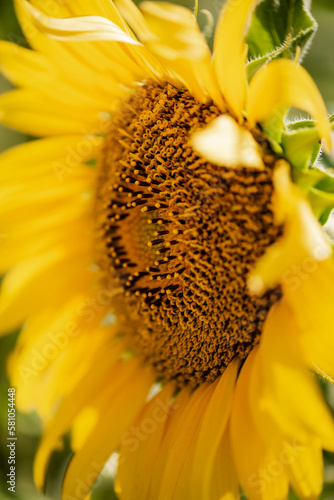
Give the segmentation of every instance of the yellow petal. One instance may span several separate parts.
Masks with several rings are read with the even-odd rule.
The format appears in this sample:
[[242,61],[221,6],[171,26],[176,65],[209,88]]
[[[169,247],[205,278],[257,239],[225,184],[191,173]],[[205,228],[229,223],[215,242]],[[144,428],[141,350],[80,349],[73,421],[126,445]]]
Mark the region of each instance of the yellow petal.
[[71,0],[71,2],[64,2],[57,0],[49,0],[47,3],[42,0],[32,0],[31,3],[36,7],[44,11],[49,16],[66,18],[71,17],[71,14],[76,17],[83,16],[89,16],[93,15],[103,17],[108,19],[126,31],[129,31],[124,21],[112,2],[107,2],[99,0]]
[[225,430],[218,449],[213,466],[212,475],[210,483],[210,487],[211,493],[207,493],[207,497],[198,497],[202,499],[212,500],[214,499],[221,500],[239,500],[241,495],[239,487],[239,481],[232,454],[230,439],[230,430],[228,426]]
[[[63,218],[58,219],[58,223],[64,223],[63,227],[57,227],[57,223],[52,226],[52,217],[48,217],[40,220],[41,224],[45,223],[45,227],[40,231],[34,232],[34,225],[27,222],[23,225],[22,233],[15,233],[14,230],[4,236],[3,240],[0,246],[0,272],[4,272],[12,266],[14,266],[18,263],[33,256],[37,258],[57,247],[63,246],[69,249],[73,246],[73,241],[79,241],[87,230],[87,224],[91,221],[81,215],[72,221],[65,220],[68,214],[61,214]],[[75,213],[70,209],[74,207],[69,207],[69,217]],[[15,230],[19,229],[16,226]]]
[[81,450],[76,453],[72,459],[67,470],[63,486],[62,499],[73,497],[79,500],[83,500],[91,488],[108,459],[118,445],[122,435],[132,423],[145,403],[145,399],[147,395],[149,388],[154,379],[151,372],[147,372],[142,369],[138,369],[136,373],[122,386],[117,388],[116,392],[107,399],[107,402],[104,398],[103,404],[96,407],[99,412],[99,417],[95,426]]
[[289,463],[289,473],[291,484],[298,497],[304,500],[309,500],[318,499],[322,491],[324,478],[322,451],[320,447],[315,444],[305,445],[302,446],[293,441],[290,445],[292,450],[294,451],[294,455],[288,459]]
[[283,291],[293,311],[303,335],[300,340],[307,355],[306,360],[313,369],[314,364],[333,378],[334,374],[334,363],[332,354],[334,349],[334,340],[333,336],[334,322],[331,312],[332,306],[334,275],[334,265],[331,258],[322,262],[321,263],[311,258],[304,260],[300,266],[291,273],[283,283]]
[[88,439],[90,434],[94,428],[98,420],[99,414],[97,410],[92,406],[86,406],[73,421],[71,427],[71,447],[73,451],[80,450]]
[[148,402],[143,411],[130,430],[122,436],[116,483],[118,492],[123,500],[131,500],[134,498],[147,498],[149,494],[155,462],[160,447],[164,438],[167,422],[174,409],[172,405],[172,397],[175,391],[175,384],[171,383],[165,386],[152,400]]
[[[88,217],[91,213],[91,201],[88,197],[83,199],[81,203],[77,196],[77,203],[73,203],[73,197],[72,200],[63,201],[61,209],[57,210],[56,202],[51,209],[47,204],[43,207],[43,214],[40,210],[35,210],[25,213],[25,217],[15,217],[15,211],[10,213],[10,221],[2,226],[7,230],[9,239],[21,239],[21,244],[25,238],[31,245],[36,235],[51,236],[53,232],[60,236],[62,228],[76,221],[77,226],[86,229]],[[11,242],[3,241],[9,248]],[[38,241],[34,242],[38,245]],[[86,223],[86,228],[83,227]],[[11,224],[15,226],[13,228]]]
[[163,55],[167,59],[172,59],[180,57],[197,61],[201,60],[207,56],[209,49],[197,25],[195,17],[190,10],[184,7],[163,2],[158,3],[150,2],[143,2],[140,7],[145,20],[150,31],[148,36],[157,42],[158,46],[155,50]]
[[284,222],[284,234],[266,250],[264,256],[260,258],[250,275],[248,283],[251,292],[255,294],[262,294],[266,290],[293,277],[294,269],[302,264],[305,259],[311,259],[315,262],[320,262],[329,258],[332,253],[330,241],[314,216],[310,207],[293,185],[290,179],[288,165],[283,161],[278,165],[274,174],[274,211],[279,223]]
[[228,0],[225,4],[220,15],[217,25],[214,42],[214,57],[213,61],[216,77],[221,91],[228,104],[229,108],[240,121],[242,121],[247,89],[247,82],[245,66],[245,62],[246,48],[244,39],[248,20],[258,0],[245,0],[236,2],[235,0]]
[[[1,290],[0,310],[1,312],[1,331],[9,331],[19,326],[25,317],[29,312],[29,303],[27,300],[31,293],[31,289],[35,281],[39,274],[46,270],[56,262],[58,262],[59,254],[57,251],[51,251],[40,259],[33,259],[15,267],[5,277],[2,283]],[[41,278],[38,286],[41,286]]]
[[[24,33],[32,48],[44,55],[65,80],[70,83],[74,90],[78,89],[91,98],[110,104],[115,94],[120,95],[119,82],[123,82],[120,70],[117,71],[117,81],[113,76],[113,64],[108,63],[108,58],[99,50],[90,46],[90,42],[70,43],[62,43],[47,36],[33,23],[32,17],[27,9],[27,2],[20,0],[15,0],[16,13]],[[42,14],[47,11],[56,15],[69,17],[69,11],[59,4],[52,1],[46,2],[39,2],[35,0],[33,4],[41,9]],[[133,70],[133,62],[131,57],[123,53],[122,62],[126,61],[126,69],[130,66]],[[113,54],[119,62],[121,58],[117,44],[111,43],[114,47]],[[109,55],[109,61],[114,62],[114,57]],[[127,76],[127,70],[122,72]],[[135,65],[137,71],[139,66]],[[105,72],[108,67],[108,73]],[[125,81],[129,79],[126,76]]]
[[[213,78],[211,67],[211,53],[191,11],[183,7],[163,2],[142,2],[141,7],[141,12],[139,12],[125,0],[120,0],[120,4],[125,14],[133,24],[138,36],[148,49],[153,53],[166,69],[166,78],[170,80],[170,74],[174,76],[184,84],[192,94],[202,102],[206,102],[210,96],[220,107],[225,107]],[[126,9],[130,9],[127,14]]]
[[[29,88],[40,91],[41,95],[48,96],[53,100],[59,101],[62,105],[66,104],[71,106],[75,103],[86,108],[88,112],[92,108],[99,112],[104,110],[106,105],[105,99],[101,98],[100,93],[96,92],[94,96],[86,92],[81,88],[72,86],[65,79],[50,62],[46,57],[36,52],[5,41],[0,41],[0,69],[5,76],[17,86]],[[115,95],[121,95],[121,89],[119,89],[118,94],[115,91]],[[113,90],[116,87],[112,86]]]
[[234,119],[226,114],[220,116],[214,120],[204,129],[193,134],[192,139],[193,148],[202,156],[209,161],[217,165],[235,168],[246,167],[250,168],[263,169],[264,167],[257,143],[249,131],[238,125]]
[[[147,73],[153,71],[153,77],[156,78],[156,72],[153,68],[156,66],[156,62],[152,64],[152,56],[139,44],[130,44],[130,46],[122,42],[106,41],[102,44],[97,41],[89,42],[81,41],[79,44],[70,42],[71,53],[79,60],[84,62],[86,67],[91,68],[99,80],[109,78],[111,88],[117,86],[117,82],[129,85],[129,84],[147,77]],[[103,5],[99,2],[79,2],[75,1],[67,4],[65,9],[59,9],[59,4],[54,0],[50,0],[46,3],[42,0],[33,0],[31,3],[38,9],[49,17],[57,17],[66,18],[88,16],[97,16],[102,17],[111,22],[124,32],[131,38],[135,40],[133,34],[114,6],[111,2]],[[115,79],[114,85],[111,76]]]
[[250,83],[247,107],[247,118],[251,126],[254,127],[256,122],[261,122],[267,118],[274,112],[276,107],[280,105],[292,106],[308,112],[317,123],[320,138],[324,138],[324,144],[327,150],[331,148],[331,129],[325,105],[318,89],[311,77],[303,67],[299,66],[293,61],[285,59],[279,59],[269,63],[269,64],[257,72]]
[[[249,403],[251,395],[250,390],[250,378],[254,364],[259,362],[259,355],[258,348],[255,348],[248,357],[239,375],[232,407],[231,422],[231,441],[233,456],[242,487],[250,500],[278,500],[285,499],[288,494],[288,481],[286,465],[280,462],[277,454],[277,450],[272,448],[270,444],[264,442],[258,431],[253,418]],[[272,468],[272,464],[278,463],[281,472],[277,475]]]
[[14,170],[27,168],[27,172],[37,164],[55,160],[61,160],[63,157],[67,162],[75,164],[74,166],[91,158],[99,151],[102,145],[102,139],[93,135],[99,131],[95,130],[92,135],[82,136],[81,134],[46,138],[19,145],[7,150],[0,155],[1,169],[1,175],[3,175],[3,171],[7,170],[11,173]]
[[192,480],[192,472],[191,468],[193,457],[194,449],[203,415],[206,407],[215,387],[215,384],[208,385],[204,383],[201,388],[196,390],[192,395],[186,412],[180,422],[174,441],[170,446],[160,487],[159,500],[168,500],[171,498],[178,500],[185,498],[186,494],[189,490]]
[[[1,317],[0,332],[8,332],[18,327],[26,318],[30,314],[34,312],[44,304],[51,300],[63,290],[71,283],[71,279],[78,279],[76,275],[78,272],[82,274],[85,273],[91,258],[90,251],[87,250],[87,245],[83,245],[83,247],[74,249],[62,246],[53,249],[47,253],[40,255],[34,256],[18,264],[7,273],[2,283],[0,299],[0,309]],[[63,271],[67,269],[67,273]]]
[[[6,41],[0,41],[0,66],[1,70],[9,80],[10,79],[16,85],[22,85],[27,82],[32,84],[39,75],[50,73],[54,70],[49,61],[42,55],[34,51],[27,49]],[[30,70],[28,74],[26,70],[28,66]]]
[[[152,480],[150,492],[151,498],[158,499],[160,492],[162,479],[164,475],[167,460],[169,455],[170,449],[174,442],[181,426],[184,418],[187,414],[189,408],[193,401],[191,390],[187,387],[181,390],[176,397],[171,407],[171,409],[166,422],[165,431],[158,452],[152,474]],[[202,392],[201,388],[199,388],[197,396],[199,396]]]
[[52,38],[64,41],[92,41],[105,40],[119,42],[136,45],[140,43],[135,38],[126,33],[117,25],[111,21],[105,18],[97,16],[75,17],[77,18],[60,19],[43,15],[39,10],[35,8],[29,3],[24,1],[24,5],[26,9],[32,17],[37,27]]
[[59,135],[85,133],[98,129],[103,130],[105,122],[108,117],[104,115],[100,116],[98,112],[94,111],[87,112],[87,116],[81,109],[68,105],[61,105],[56,100],[52,100],[32,90],[25,90],[19,89],[0,95],[0,122],[7,126],[38,137],[50,135]]
[[[111,396],[131,377],[138,366],[132,361],[125,364],[117,360],[124,345],[98,341],[92,350],[92,357],[83,361],[74,371],[74,381],[70,393],[66,393],[62,399],[56,412],[46,426],[34,463],[34,478],[38,488],[43,489],[48,464],[52,453],[56,448],[61,438],[69,431],[74,420],[86,408],[95,408],[100,412],[100,406]],[[85,440],[76,435],[77,445],[84,446]],[[86,391],[81,391],[84,385]],[[87,349],[87,336],[85,341]]]
[[[210,498],[210,492],[212,483],[216,483],[219,479],[214,474],[217,456],[222,458],[225,450],[219,450],[222,445],[221,441],[227,425],[237,373],[239,366],[239,361],[232,361],[220,379],[208,404],[200,428],[195,448],[195,453],[193,461],[193,479],[191,485],[191,498],[201,500]],[[219,471],[219,475],[223,473],[223,471]]]
[[115,4],[117,8],[122,14],[132,28],[140,39],[144,39],[150,35],[148,26],[144,17],[140,10],[132,0],[115,0]]
[[[32,193],[23,193],[22,186],[15,186],[2,190],[3,202],[0,206],[0,213],[5,214],[14,211],[18,208],[22,210],[24,208],[31,213],[34,212],[33,207],[42,206],[46,209],[56,203],[67,200],[72,197],[72,201],[76,198],[85,195],[91,199],[91,192],[92,180],[96,176],[88,174],[86,177],[82,175],[82,178],[75,178],[62,185],[48,186],[45,187],[45,191],[35,191],[35,198]],[[42,182],[40,186],[44,186]]]
[[[47,422],[54,413],[59,404],[60,398],[69,393],[76,385],[78,377],[86,369],[88,361],[83,356],[93,334],[96,344],[90,351],[93,358],[96,350],[101,350],[100,355],[108,350],[105,340],[105,333],[98,330],[94,321],[85,329],[82,324],[82,319],[76,312],[82,309],[87,300],[88,279],[85,284],[77,281],[77,289],[71,289],[70,293],[55,298],[51,307],[50,303],[44,307],[42,312],[35,312],[23,328],[16,346],[9,359],[8,370],[11,382],[17,389],[17,404],[19,409],[24,412],[37,411],[43,422]],[[103,342],[104,352],[100,349]],[[61,299],[65,300],[65,306]]]
[[334,448],[334,421],[312,376],[304,360],[301,339],[302,333],[286,300],[273,306],[264,326],[259,353],[262,366],[262,381],[263,391],[261,401],[261,406],[264,411],[268,411],[282,433],[292,439],[296,438],[302,444],[317,441],[320,446],[330,449]]
[[329,258],[332,254],[332,250],[329,242],[325,234],[312,213],[311,209],[306,201],[300,200],[295,213],[285,224],[285,234],[276,242],[267,249],[265,254],[257,263],[254,270],[252,271],[248,282],[249,288],[252,293],[261,295],[268,289],[273,287],[280,283],[293,280],[297,270],[304,261],[310,259],[315,262],[320,262]]
[[271,389],[266,384],[266,376],[263,365],[261,362],[261,356],[262,348],[260,344],[259,350],[259,354],[257,358],[257,362],[252,364],[253,366],[249,376],[249,401],[251,413],[258,432],[263,442],[268,444],[268,446],[279,452],[284,448],[284,441],[286,438],[270,412],[264,406],[263,402],[266,397],[266,391]]

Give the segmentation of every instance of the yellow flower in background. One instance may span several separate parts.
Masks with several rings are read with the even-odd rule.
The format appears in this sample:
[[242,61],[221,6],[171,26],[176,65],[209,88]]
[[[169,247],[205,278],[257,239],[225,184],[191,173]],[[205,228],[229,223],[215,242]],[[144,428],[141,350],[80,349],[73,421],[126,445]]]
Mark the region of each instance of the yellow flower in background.
[[0,62],[3,73],[20,88],[0,97],[0,122],[41,138],[8,151],[1,155],[1,195],[2,231],[9,235],[0,248],[1,271],[6,273],[2,285],[0,303],[2,333],[24,326],[8,363],[11,382],[17,389],[17,405],[23,412],[38,411],[45,428],[34,466],[35,483],[43,490],[50,457],[70,430],[73,454],[64,478],[62,500],[85,499],[112,453],[119,452],[116,489],[121,499],[184,500],[239,499],[243,490],[249,499],[287,499],[290,485],[302,499],[317,498],[323,486],[322,449],[334,451],[334,422],[312,375],[312,369],[326,378],[334,376],[332,306],[334,278],[331,244],[303,194],[291,179],[291,168],[284,155],[273,149],[262,127],[292,105],[307,111],[316,122],[319,137],[328,151],[331,147],[330,126],[321,96],[310,76],[296,61],[280,58],[259,69],[248,85],[245,66],[247,52],[244,39],[257,0],[228,0],[221,13],[215,35],[213,57],[191,11],[168,3],[143,2],[139,9],[129,0],[67,0],[15,0],[19,20],[33,51],[1,41]]

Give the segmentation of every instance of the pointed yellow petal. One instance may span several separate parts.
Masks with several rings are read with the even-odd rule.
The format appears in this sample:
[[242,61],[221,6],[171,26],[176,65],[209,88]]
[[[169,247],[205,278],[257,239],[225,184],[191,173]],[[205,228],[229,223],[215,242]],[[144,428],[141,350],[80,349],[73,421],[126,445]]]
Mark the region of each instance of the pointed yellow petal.
[[[48,217],[43,221],[46,225],[44,231],[33,233],[34,225],[31,225],[31,233],[28,232],[30,228],[29,222],[23,225],[23,233],[16,233],[12,232],[7,234],[4,238],[0,246],[0,272],[6,272],[11,266],[15,266],[19,262],[28,259],[33,256],[37,257],[49,252],[53,249],[60,246],[71,246],[73,241],[79,241],[87,227],[87,219],[80,216],[69,223],[66,223],[67,212],[63,218],[64,226],[60,228],[55,225],[52,229],[52,218]],[[51,224],[51,226],[48,225],[48,220]]]
[[270,116],[279,105],[283,105],[296,107],[308,112],[317,123],[320,138],[324,138],[324,143],[327,149],[331,149],[331,129],[325,105],[318,89],[311,77],[303,67],[299,66],[293,61],[285,59],[279,59],[269,63],[269,64],[257,72],[250,83],[247,107],[247,118],[251,126],[255,126],[255,122],[261,122]]
[[[191,498],[201,500],[204,498],[210,498],[210,492],[212,483],[216,483],[218,479],[214,475],[216,461],[218,454],[222,458],[225,450],[219,450],[222,445],[221,441],[224,434],[229,416],[238,368],[240,363],[236,360],[231,363],[221,377],[209,402],[202,421],[195,449],[195,455],[193,461],[193,480],[191,484]],[[220,470],[219,474],[223,473]]]
[[[43,313],[37,312],[29,320],[22,331],[15,349],[9,358],[8,367],[11,382],[17,389],[17,404],[21,411],[28,412],[36,411],[44,423],[48,422],[58,407],[60,399],[70,394],[73,398],[73,390],[87,369],[92,370],[94,365],[91,359],[102,359],[107,351],[109,356],[109,345],[106,339],[105,331],[98,330],[94,320],[85,331],[81,324],[82,322],[76,311],[81,310],[87,300],[88,294],[87,290],[88,284],[77,282],[76,290],[55,299],[52,306],[48,305],[43,308]],[[91,335],[94,335],[94,348],[90,346],[91,358],[84,357],[90,343]],[[61,299],[65,300],[67,305],[62,304]]]
[[20,89],[11,91],[0,96],[0,122],[5,125],[35,136],[40,137],[51,135],[59,135],[85,133],[99,128],[102,130],[107,117],[109,116],[99,116],[98,111],[86,110],[87,114],[83,113],[83,110],[73,105],[65,105],[40,94],[38,91]]
[[[35,80],[40,74],[52,72],[53,68],[48,59],[41,54],[6,41],[0,41],[0,66],[1,70],[9,80],[10,79],[15,85],[22,85],[27,82],[33,84]],[[29,74],[26,70],[28,66],[30,70]]]
[[[110,88],[122,82],[128,85],[135,81],[141,80],[146,77],[148,72],[153,73],[152,77],[156,78],[156,62],[152,61],[153,57],[141,45],[137,43],[129,45],[123,42],[116,42],[111,40],[107,40],[102,44],[97,41],[81,41],[79,44],[70,42],[65,45],[71,48],[71,53],[79,60],[84,62],[85,66],[92,69],[98,80],[107,79],[111,79]],[[107,3],[103,2],[81,2],[75,1],[66,4],[65,12],[59,9],[59,4],[54,0],[49,0],[47,3],[42,0],[32,0],[34,6],[49,17],[57,17],[66,18],[88,16],[100,16],[111,22],[130,37],[135,40],[133,34],[114,6],[112,2]],[[116,80],[112,83],[112,76]]]
[[208,47],[197,25],[195,17],[189,9],[169,3],[161,2],[157,3],[151,2],[143,2],[141,5],[141,11],[151,33],[147,36],[152,36],[152,43],[154,40],[160,45],[155,50],[162,53],[167,59],[171,59],[179,57],[199,61],[208,56],[209,51]]
[[115,4],[117,8],[121,13],[135,32],[140,39],[143,39],[149,36],[149,31],[148,26],[144,17],[140,10],[132,0],[115,0]]
[[76,40],[81,41],[106,40],[125,43],[129,44],[138,45],[139,43],[135,38],[126,33],[117,25],[111,21],[105,18],[97,16],[91,16],[71,18],[66,19],[62,18],[60,19],[44,15],[30,3],[22,0],[24,6],[27,11],[31,15],[36,26],[51,37],[59,40],[66,41]]
[[105,99],[101,98],[99,93],[93,96],[77,86],[76,88],[67,82],[63,77],[45,56],[36,52],[5,41],[0,41],[0,69],[5,76],[17,86],[34,89],[39,91],[43,95],[49,96],[52,100],[56,99],[60,103],[72,106],[74,103],[88,109],[94,108],[98,112],[105,109]]
[[[23,321],[30,311],[30,302],[33,289],[40,290],[43,283],[43,276],[50,267],[53,271],[53,267],[59,260],[59,251],[54,250],[42,256],[44,258],[31,259],[28,261],[18,265],[9,272],[5,277],[1,286],[0,306],[1,320],[1,331],[9,331],[19,326]],[[50,274],[48,277],[51,278]]]
[[192,144],[195,151],[212,163],[217,165],[235,168],[246,167],[250,168],[263,169],[264,165],[259,150],[258,145],[250,132],[237,124],[235,120],[230,116],[226,114],[220,116],[214,120],[204,129],[193,134],[192,139]]
[[[95,172],[92,171],[78,178],[69,179],[67,183],[51,185],[45,182],[45,189],[43,192],[43,183],[41,183],[42,189],[37,191],[36,184],[34,186],[34,193],[25,192],[22,186],[14,186],[0,191],[3,198],[2,202],[0,205],[0,214],[6,214],[20,208],[21,210],[24,208],[32,212],[37,205],[44,206],[45,209],[50,208],[51,204],[67,200],[72,197],[72,201],[77,197],[85,195],[91,199],[91,192],[92,182],[95,178]],[[27,182],[27,187],[30,187],[30,183]]]
[[210,484],[211,493],[207,493],[207,496],[199,496],[200,500],[239,500],[241,496],[239,485],[239,481],[232,454],[230,438],[230,429],[228,425],[224,432],[224,434],[220,443],[213,466]]
[[36,164],[50,162],[54,160],[60,162],[62,158],[67,162],[73,164],[74,168],[80,163],[92,158],[98,153],[102,144],[102,139],[94,135],[99,131],[95,130],[92,135],[82,136],[81,134],[46,138],[19,145],[7,150],[0,155],[0,160],[1,168],[0,175],[3,175],[3,171],[9,171],[9,175],[19,169],[27,169],[26,176]]
[[211,53],[191,11],[184,7],[163,2],[143,2],[139,11],[125,0],[120,0],[120,4],[125,15],[133,26],[139,38],[145,45],[157,58],[165,68],[166,78],[170,80],[170,74],[186,86],[190,92],[202,102],[206,102],[210,96],[220,107],[225,107],[213,78],[211,66]]
[[290,445],[294,452],[295,456],[289,459],[289,475],[293,489],[302,500],[318,499],[323,487],[324,476],[322,451],[320,447],[315,444],[305,445],[302,446],[293,441]]
[[261,295],[268,289],[273,287],[282,282],[293,282],[298,268],[306,260],[310,259],[315,263],[328,259],[332,253],[330,243],[320,225],[319,225],[306,201],[300,200],[295,213],[285,224],[285,234],[276,242],[267,249],[263,257],[260,258],[250,275],[248,283],[249,288],[252,293]]
[[[276,452],[280,450],[273,449],[270,443],[265,443],[259,433],[252,414],[250,406],[250,402],[252,395],[250,391],[250,386],[251,376],[254,364],[259,363],[259,351],[256,347],[250,354],[246,360],[239,375],[237,383],[232,407],[231,422],[230,426],[231,430],[231,443],[233,455],[236,467],[240,480],[241,485],[250,500],[271,500],[283,499],[287,498],[288,492],[288,481],[286,465],[280,462]],[[280,474],[270,473],[273,462],[279,463]]]
[[[63,397],[56,412],[51,420],[47,424],[39,447],[36,456],[34,464],[34,478],[37,486],[43,490],[47,469],[52,452],[56,449],[59,442],[64,435],[69,431],[74,420],[85,408],[96,408],[117,391],[119,384],[124,384],[138,366],[132,362],[125,364],[117,360],[121,352],[123,344],[111,344],[98,342],[96,346],[92,349],[92,357],[86,360],[74,370],[74,382],[69,393]],[[81,391],[84,385],[86,391]],[[87,337],[86,340],[86,349],[87,347]]]
[[[93,50],[89,42],[71,43],[67,42],[66,44],[52,39],[43,33],[34,23],[31,15],[27,9],[27,3],[23,0],[14,0],[18,19],[26,37],[32,48],[45,56],[55,69],[72,86],[74,90],[81,89],[81,92],[88,95],[92,99],[98,100],[109,104],[113,101],[115,92],[119,96],[119,82],[123,82],[120,71],[117,72],[117,81],[113,76],[113,72],[108,63],[107,57],[103,57],[103,64],[101,60],[102,52],[97,49]],[[33,5],[39,7],[42,13],[48,11],[54,15],[70,17],[68,10],[50,0],[49,2],[38,2],[35,0]],[[133,64],[132,59],[128,55],[123,53],[121,57],[116,43],[110,42],[114,49],[111,57],[109,54],[109,60],[113,62],[113,56],[116,55],[120,65],[121,61],[128,69],[128,65]],[[96,66],[97,62],[101,66]],[[138,69],[138,65],[134,66]]]
[[181,500],[185,498],[192,482],[192,466],[194,450],[203,416],[206,408],[215,388],[216,384],[202,384],[192,395],[187,410],[180,422],[174,441],[170,446],[160,487],[159,500],[168,500],[173,497],[176,500]]
[[280,161],[274,173],[274,212],[279,223],[284,222],[284,232],[281,238],[269,247],[256,264],[250,275],[248,286],[253,294],[262,294],[266,290],[280,283],[290,281],[294,274],[297,267],[307,259],[311,259],[315,262],[320,262],[329,258],[332,254],[331,244],[326,234],[314,216],[309,205],[292,183],[289,172],[289,167],[286,162]]
[[[181,390],[176,397],[171,407],[171,409],[166,422],[165,431],[158,452],[152,474],[152,480],[150,492],[152,499],[158,499],[160,491],[162,479],[164,475],[167,460],[169,455],[170,449],[174,442],[181,426],[184,418],[188,414],[188,409],[193,402],[192,394],[190,389],[186,387]],[[196,392],[201,393],[200,387]]]
[[72,279],[77,280],[79,275],[85,274],[91,259],[90,248],[90,243],[86,243],[81,249],[65,246],[59,246],[41,255],[34,256],[18,264],[7,273],[2,283],[0,299],[0,311],[1,317],[0,332],[8,332],[20,326],[27,317],[60,294],[71,284]]
[[138,368],[135,374],[120,387],[118,389],[115,394],[95,407],[99,412],[99,418],[89,437],[86,441],[81,450],[76,453],[72,459],[67,470],[63,486],[62,499],[65,500],[72,497],[78,500],[83,500],[93,485],[108,459],[120,442],[122,434],[129,428],[143,406],[150,387],[153,382],[154,378],[152,373]]
[[334,341],[333,333],[334,327],[334,319],[331,313],[332,307],[333,288],[334,278],[334,266],[332,258],[319,263],[315,260],[311,258],[304,260],[298,269],[293,270],[283,283],[283,291],[293,311],[297,321],[303,334],[300,340],[303,347],[306,353],[306,360],[311,368],[315,365],[333,378],[334,374],[334,363],[333,359]]
[[[264,411],[268,411],[282,433],[292,439],[296,438],[302,444],[316,441],[324,448],[333,449],[334,443],[334,421],[318,388],[304,360],[302,345],[301,341],[302,333],[291,309],[286,300],[273,306],[264,326],[259,353],[262,366],[262,381],[263,391],[261,399],[261,406]],[[308,411],[304,411],[307,406]]]
[[161,391],[150,401],[148,402],[140,416],[134,424],[135,433],[129,431],[122,436],[119,462],[117,474],[117,489],[122,499],[127,500],[131,500],[134,498],[148,498],[156,459],[160,447],[164,438],[166,426],[171,413],[174,411],[172,404],[172,398],[175,391],[175,385],[171,383],[163,387]]
[[247,82],[245,66],[245,44],[244,39],[247,25],[250,15],[258,0],[246,0],[240,1],[228,0],[225,4],[218,20],[214,42],[214,68],[217,80],[221,91],[228,104],[229,108],[239,120],[242,120],[247,90]]
[[[116,8],[113,2],[107,2],[99,0],[71,0],[71,2],[67,2],[67,6],[69,11],[76,17],[83,16],[99,16],[108,19],[127,32],[130,33],[129,29],[122,17]],[[49,14],[52,15],[52,9]]]

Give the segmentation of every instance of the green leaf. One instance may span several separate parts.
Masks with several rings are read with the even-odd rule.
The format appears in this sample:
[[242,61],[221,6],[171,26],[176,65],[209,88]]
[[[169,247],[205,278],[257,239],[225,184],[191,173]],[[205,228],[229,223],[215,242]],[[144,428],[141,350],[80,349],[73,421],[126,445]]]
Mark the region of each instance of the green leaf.
[[309,10],[308,0],[263,0],[256,9],[253,15],[251,25],[247,37],[247,41],[249,48],[248,56],[249,62],[247,65],[248,75],[250,79],[258,69],[271,60],[280,57],[285,57],[294,59],[296,55],[297,47],[300,47],[300,60],[305,54],[317,28],[317,24]]
[[70,435],[69,433],[63,437],[61,441],[61,446],[57,449],[54,450],[50,458],[44,480],[44,494],[48,494],[52,498],[60,498],[61,494],[61,490],[62,480],[64,476],[70,460],[73,454],[70,444]]
[[322,154],[321,162],[318,161],[316,166],[301,170],[303,169],[292,168],[292,177],[294,182],[301,188],[308,200],[316,217],[317,217],[322,225],[326,223],[331,212],[334,208],[334,162],[330,156]]
[[[291,122],[286,125],[286,129],[282,133],[281,144],[286,157],[294,168],[299,169],[306,169],[314,164],[318,157],[321,147],[318,133],[316,129],[316,125],[314,121],[309,119]],[[334,174],[334,157],[323,153],[322,154],[320,163],[323,170],[326,170],[330,175]],[[334,115],[329,117],[332,129],[334,130]]]
[[[282,134],[282,146],[284,151],[284,155],[290,163],[292,167],[292,177],[294,181],[302,190],[305,193],[315,215],[319,220],[321,224],[325,224],[330,214],[334,207],[334,158],[324,153],[319,157],[321,147],[318,133],[313,120],[301,120],[287,124]],[[330,121],[334,121],[332,116]],[[314,164],[317,159],[317,165]]]
[[283,155],[283,149],[281,144],[282,140],[282,134],[285,127],[284,122],[284,116],[287,110],[286,106],[278,106],[273,111],[272,115],[263,122],[262,125],[266,137],[270,143],[273,150],[279,155]]
[[313,165],[317,158],[321,147],[318,131],[313,127],[309,127],[292,130],[283,130],[281,142],[284,153],[285,156],[294,168],[303,170],[308,168]]
[[292,169],[292,178],[295,184],[299,186],[306,195],[310,189],[324,178],[324,173],[317,168],[311,168],[307,170]]
[[93,500],[119,500],[115,492],[114,486],[114,482],[112,477],[105,477],[102,473],[97,483],[94,487],[92,491],[91,498]]
[[[317,129],[314,120],[307,119],[286,123],[286,129],[282,131],[281,143],[285,156],[289,161],[293,168],[300,169],[306,169],[313,165],[318,158],[321,146]],[[334,158],[322,152],[321,161],[322,170],[327,170],[329,174],[334,174]],[[334,130],[334,114],[329,117],[332,129]]]
[[334,177],[316,167],[305,170],[292,169],[292,177],[294,182],[301,188],[308,200],[316,217],[318,218],[321,224],[325,224],[327,221],[330,214],[334,207]]
[[327,221],[329,216],[334,207],[334,193],[327,193],[312,187],[308,194],[308,200],[312,207],[312,209],[315,215],[319,220],[319,221],[323,226]]
[[[324,153],[323,152],[321,159],[321,166],[325,169],[327,173],[333,176],[334,174],[334,159],[332,155],[328,155]],[[334,190],[334,185],[333,187],[333,192]]]

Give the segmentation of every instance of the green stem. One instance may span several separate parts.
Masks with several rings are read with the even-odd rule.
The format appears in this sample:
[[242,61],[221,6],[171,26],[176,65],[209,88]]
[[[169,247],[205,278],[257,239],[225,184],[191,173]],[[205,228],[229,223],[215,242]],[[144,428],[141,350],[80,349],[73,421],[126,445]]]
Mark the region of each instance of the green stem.
[[195,0],[194,8],[193,12],[195,17],[197,18],[198,12],[198,0]]

